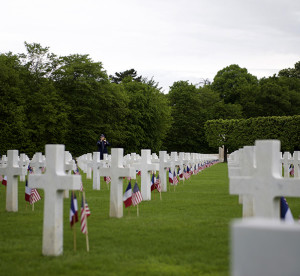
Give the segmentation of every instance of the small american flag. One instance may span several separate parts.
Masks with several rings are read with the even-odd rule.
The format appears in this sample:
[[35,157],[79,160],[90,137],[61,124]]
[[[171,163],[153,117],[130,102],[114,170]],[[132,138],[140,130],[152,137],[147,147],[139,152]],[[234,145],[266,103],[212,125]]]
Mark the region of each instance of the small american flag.
[[134,188],[133,187],[132,201],[132,205],[135,206],[139,204],[142,200],[142,195],[139,189],[137,182],[136,181]]
[[32,204],[42,199],[41,198],[41,197],[38,191],[36,190],[38,189],[31,189],[30,200],[30,204]]
[[108,176],[104,178],[106,179],[105,180],[108,185],[111,181],[111,178]]
[[155,182],[156,189],[159,191],[157,192],[161,192],[161,188],[159,175],[158,174]]
[[82,196],[81,211],[81,232],[84,234],[88,233],[87,232],[87,217],[91,215],[88,205],[86,200],[84,205],[84,201]]
[[177,185],[178,183],[178,179],[176,174],[174,170],[173,179],[173,185]]

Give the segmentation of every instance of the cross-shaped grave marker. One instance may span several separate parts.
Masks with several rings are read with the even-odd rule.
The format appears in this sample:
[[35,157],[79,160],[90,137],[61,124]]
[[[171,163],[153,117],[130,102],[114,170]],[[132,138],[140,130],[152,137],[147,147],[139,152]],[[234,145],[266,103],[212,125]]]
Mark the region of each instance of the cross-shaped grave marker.
[[19,166],[18,161],[19,163],[18,156],[18,150],[8,150],[7,153],[7,163],[5,167],[1,167],[0,170],[0,174],[3,174],[7,176],[6,200],[6,211],[11,212],[17,212],[18,210],[18,176],[26,173],[26,168],[20,167]]
[[123,148],[111,148],[111,166],[108,168],[99,168],[99,172],[100,176],[111,176],[110,203],[110,217],[115,217],[119,218],[123,217],[123,177],[129,177],[135,180],[136,176],[136,171],[134,167],[128,168],[124,168],[123,163]]
[[25,177],[27,173],[27,170],[29,162],[30,162],[28,157],[25,153],[21,153],[20,156],[19,162],[19,166],[22,167],[26,168],[25,174],[21,175],[20,176],[20,181],[25,181],[26,179]]
[[173,162],[167,160],[167,152],[165,151],[159,151],[159,173],[161,184],[161,190],[164,192],[168,191],[167,190],[167,183],[166,174],[167,168],[174,167],[174,166]]
[[151,172],[159,169],[159,164],[157,163],[152,163],[151,160],[151,150],[147,149],[143,149],[142,151],[141,149],[141,159],[139,163],[134,163],[132,166],[141,171],[141,191],[143,200],[151,200],[151,187],[150,183],[151,177]]
[[36,152],[33,157],[30,163],[30,165],[33,169],[34,174],[42,174],[42,168],[45,167],[45,161],[43,160],[43,156],[41,152]]
[[256,141],[255,146],[255,155],[253,171],[251,175],[242,176],[234,176],[230,177],[230,194],[248,194],[253,196],[253,206],[254,216],[258,217],[275,218],[279,218],[280,215],[279,210],[280,203],[279,196],[287,196],[300,197],[300,179],[292,178],[283,178],[281,174],[280,149],[280,141],[274,140],[262,140],[260,141]]
[[63,253],[63,198],[64,190],[80,190],[81,176],[79,175],[68,175],[65,173],[64,154],[65,145],[46,145],[45,149],[47,165],[45,174],[31,174],[28,178],[28,184],[30,188],[44,189],[44,209],[43,232],[43,247],[42,251],[43,255],[56,256]]
[[92,162],[87,165],[91,167],[92,167],[93,175],[93,189],[96,190],[100,190],[100,181],[99,168],[102,163],[101,164],[100,156],[100,152],[93,152],[93,155]]

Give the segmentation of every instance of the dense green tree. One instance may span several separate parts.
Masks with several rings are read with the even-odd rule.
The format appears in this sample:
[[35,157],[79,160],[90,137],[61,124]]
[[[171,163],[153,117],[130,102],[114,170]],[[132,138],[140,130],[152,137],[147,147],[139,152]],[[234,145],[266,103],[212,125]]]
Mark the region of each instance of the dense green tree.
[[111,75],[109,77],[113,83],[119,84],[125,79],[133,80],[139,82],[143,81],[142,80],[142,76],[137,76],[137,74],[136,70],[132,69],[127,70],[122,72],[117,72],[116,71],[115,76]]
[[296,78],[300,79],[300,61],[298,61],[294,66],[294,68],[283,69],[279,71],[278,76],[281,77]]
[[170,108],[166,96],[154,87],[145,83],[127,79],[127,82],[123,82],[122,84],[129,98],[129,105],[128,103],[129,113],[126,120],[127,122],[127,127],[125,143],[126,145],[126,152],[138,152],[142,149],[150,149],[154,152],[158,152],[161,148],[163,139],[164,139],[169,129],[171,120],[170,113]]
[[55,86],[59,92],[61,97],[65,101],[68,111],[68,117],[71,123],[66,138],[67,149],[72,153],[78,156],[87,152],[92,152],[96,150],[96,142],[101,132],[103,132],[103,126],[106,120],[105,112],[106,108],[105,103],[107,102],[104,88],[108,83],[108,77],[100,62],[95,62],[87,55],[80,55],[76,54],[59,58],[60,66],[53,73],[53,77]]
[[[235,104],[239,104],[244,101],[243,98],[247,98],[251,97],[252,90],[256,90],[258,83],[257,78],[249,73],[246,68],[241,68],[237,65],[233,64],[217,72],[217,74],[214,78],[212,85],[212,89],[219,94],[222,99],[224,99],[225,104],[230,103]],[[247,92],[247,94],[244,93]]]
[[0,134],[1,132],[0,154],[6,154],[7,149],[17,149],[24,153],[26,149],[25,145],[28,140],[28,131],[26,127],[26,118],[25,107],[27,90],[23,80],[23,76],[26,72],[22,66],[18,57],[9,52],[8,54],[0,54],[0,99],[1,97],[0,106]]

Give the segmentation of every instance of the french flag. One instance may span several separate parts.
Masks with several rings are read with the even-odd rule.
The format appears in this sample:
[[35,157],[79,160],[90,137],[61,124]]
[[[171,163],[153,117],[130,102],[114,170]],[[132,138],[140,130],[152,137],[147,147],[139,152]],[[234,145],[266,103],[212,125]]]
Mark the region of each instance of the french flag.
[[125,209],[126,208],[132,205],[132,192],[131,183],[129,180],[129,183],[123,196],[123,201],[125,205]]
[[71,193],[71,198],[70,215],[70,223],[71,227],[72,227],[74,223],[78,222],[78,207],[76,195],[73,193]]
[[155,185],[156,180],[155,177],[154,172],[151,179],[151,192],[156,188]]
[[32,189],[28,187],[28,181],[26,178],[25,187],[25,201],[26,201],[30,202],[31,190]]
[[287,222],[292,223],[294,222],[293,216],[289,207],[285,198],[283,197],[281,197],[280,200],[280,215],[281,219]]
[[169,169],[169,183],[173,183],[173,175],[170,168]]
[[2,181],[2,185],[7,186],[7,176],[4,176],[3,180]]

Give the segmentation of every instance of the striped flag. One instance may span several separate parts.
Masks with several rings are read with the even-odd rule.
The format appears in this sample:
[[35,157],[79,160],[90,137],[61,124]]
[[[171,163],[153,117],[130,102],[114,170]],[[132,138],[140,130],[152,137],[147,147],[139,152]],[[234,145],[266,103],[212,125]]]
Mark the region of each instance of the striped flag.
[[105,176],[107,177],[104,177],[104,179],[108,185],[111,181],[111,178],[109,176]]
[[132,201],[132,205],[135,206],[139,204],[142,200],[142,195],[139,189],[137,182],[136,181],[134,188],[133,187]]
[[84,204],[84,199],[82,195],[81,210],[81,232],[84,234],[88,233],[87,232],[87,217],[91,215],[86,199]]
[[33,188],[35,189],[31,189],[30,200],[30,204],[32,204],[42,199],[41,198],[41,197],[38,191],[36,190],[38,189]]
[[178,179],[174,170],[173,179],[173,185],[177,185],[178,183]]
[[74,223],[78,222],[78,210],[77,199],[75,193],[71,193],[71,198],[70,215],[70,223],[71,227],[72,227]]
[[131,182],[129,181],[128,185],[125,192],[123,196],[123,201],[125,205],[125,209],[126,208],[132,205],[132,195]]
[[161,188],[159,174],[158,175],[155,182],[156,189],[159,191],[157,192],[161,192]]

